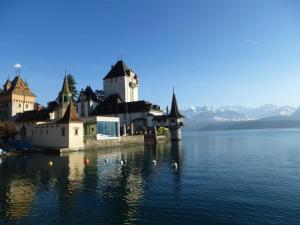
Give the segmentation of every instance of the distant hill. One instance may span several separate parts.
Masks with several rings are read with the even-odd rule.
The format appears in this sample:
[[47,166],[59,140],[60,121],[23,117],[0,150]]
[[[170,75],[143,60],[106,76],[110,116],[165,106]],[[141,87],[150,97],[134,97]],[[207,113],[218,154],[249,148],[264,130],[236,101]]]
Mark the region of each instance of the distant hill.
[[205,106],[201,107],[192,107],[186,110],[182,111],[185,116],[185,129],[194,130],[230,130],[253,129],[261,129],[284,128],[300,128],[300,110],[290,106],[277,106],[269,104],[255,108],[250,108],[242,106],[234,106],[212,107]]

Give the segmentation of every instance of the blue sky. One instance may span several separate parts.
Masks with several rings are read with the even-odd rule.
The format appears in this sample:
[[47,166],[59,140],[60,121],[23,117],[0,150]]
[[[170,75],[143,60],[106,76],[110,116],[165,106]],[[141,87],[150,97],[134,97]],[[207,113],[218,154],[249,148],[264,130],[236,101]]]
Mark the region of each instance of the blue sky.
[[31,88],[38,97],[38,101],[44,104],[55,98],[61,86],[65,69],[74,75],[78,83],[78,90],[90,84],[94,88],[102,88],[102,79],[109,69],[117,60],[122,49],[123,60],[140,76],[140,98],[159,104],[163,107],[170,103],[173,83],[174,84],[180,108],[202,105],[221,105],[242,104],[248,106],[255,106],[268,103],[300,106],[300,1],[254,0],[185,1],[179,0],[166,1],[158,0],[145,1],[137,0],[116,1],[88,0],[84,1],[40,0],[0,0],[0,82],[4,83],[8,74],[14,75],[13,64],[22,63],[21,75],[26,78]]

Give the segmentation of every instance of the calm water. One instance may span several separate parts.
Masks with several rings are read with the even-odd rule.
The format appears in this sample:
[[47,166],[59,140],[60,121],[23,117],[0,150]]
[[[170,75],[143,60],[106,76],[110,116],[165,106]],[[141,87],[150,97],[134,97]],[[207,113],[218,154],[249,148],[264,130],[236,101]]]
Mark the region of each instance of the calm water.
[[[112,149],[60,155],[26,155],[4,159],[0,166],[0,224],[67,224],[151,224],[156,225],[181,224],[231,224],[257,224],[261,225],[274,224],[300,225],[300,130],[261,130],[259,131],[240,131],[185,133],[183,141],[176,144],[166,143],[155,146],[151,145],[119,149]],[[172,160],[176,160],[179,165],[178,170],[173,169],[171,165]],[[123,166],[117,163],[121,159],[125,162]],[[151,163],[154,158],[157,162],[156,167]],[[89,159],[89,164],[84,164],[84,158]],[[53,167],[48,166],[48,161],[53,161]],[[109,162],[104,162],[107,157]]]

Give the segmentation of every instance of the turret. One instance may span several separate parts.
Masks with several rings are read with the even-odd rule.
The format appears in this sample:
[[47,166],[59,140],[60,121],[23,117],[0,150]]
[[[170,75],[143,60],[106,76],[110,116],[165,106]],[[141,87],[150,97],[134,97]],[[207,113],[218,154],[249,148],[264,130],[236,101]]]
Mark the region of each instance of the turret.
[[11,87],[12,85],[10,79],[9,81],[9,77],[4,85],[3,84],[4,91],[8,91]]
[[59,108],[58,117],[61,118],[63,117],[70,102],[72,95],[72,94],[69,89],[68,84],[68,79],[66,75],[63,82],[63,84],[62,88],[59,94]]
[[184,117],[180,112],[178,108],[177,102],[174,90],[173,91],[172,104],[170,113],[168,116],[169,123],[169,127],[171,134],[171,140],[181,140],[182,136],[181,132],[181,128],[183,125],[183,119]]

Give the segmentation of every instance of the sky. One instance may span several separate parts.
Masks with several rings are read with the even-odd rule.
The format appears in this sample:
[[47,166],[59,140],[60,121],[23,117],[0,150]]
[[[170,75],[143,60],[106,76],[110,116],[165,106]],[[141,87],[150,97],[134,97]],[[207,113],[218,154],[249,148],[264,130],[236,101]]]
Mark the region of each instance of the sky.
[[174,84],[179,107],[183,109],[192,106],[211,105],[216,106],[241,104],[247,106],[257,106],[270,103],[280,105],[300,106],[300,1],[284,0],[205,0],[153,0],[149,1],[133,0],[87,0],[83,1],[69,0],[0,0],[0,84],[4,84],[9,74],[11,79],[15,74],[14,64],[18,63],[22,65],[21,74],[36,95],[38,102],[44,104],[55,99],[61,87],[65,71],[74,75],[78,84],[77,89],[85,88],[88,84],[95,89],[102,89],[102,79],[119,57],[139,76],[139,98],[165,107],[171,103],[172,89]]

